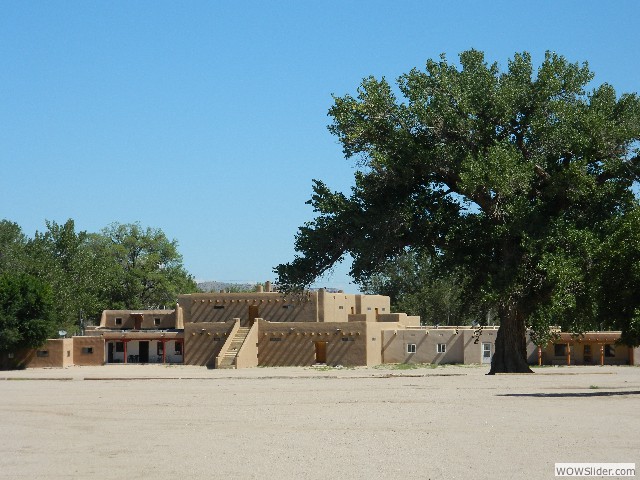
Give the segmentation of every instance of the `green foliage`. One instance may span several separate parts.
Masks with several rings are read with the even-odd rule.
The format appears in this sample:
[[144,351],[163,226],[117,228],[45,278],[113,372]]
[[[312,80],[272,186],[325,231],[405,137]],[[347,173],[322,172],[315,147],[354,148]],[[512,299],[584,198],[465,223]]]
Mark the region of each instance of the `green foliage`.
[[0,220],[0,273],[7,272],[18,272],[23,271],[25,260],[25,247],[27,239],[18,224],[5,220]]
[[[507,337],[519,365],[504,360],[506,368],[526,369],[524,343],[514,339],[524,335],[524,325],[531,326],[541,342],[553,323],[577,332],[598,326],[620,328],[627,343],[638,341],[640,297],[638,293],[638,202],[631,189],[640,172],[640,101],[635,94],[619,94],[608,84],[585,90],[594,76],[586,64],[569,63],[564,57],[549,52],[536,72],[527,53],[515,54],[502,72],[497,64],[486,63],[482,52],[472,50],[461,53],[459,66],[449,63],[445,57],[427,62],[425,71],[414,69],[397,79],[398,98],[386,79],[366,78],[355,96],[334,97],[329,130],[339,138],[346,158],[357,157],[359,167],[350,196],[334,191],[315,179],[310,202],[317,217],[300,228],[294,242],[298,253],[292,262],[275,267],[281,289],[300,289],[348,254],[354,259],[351,275],[363,284],[408,249],[435,259],[442,272],[456,272],[465,278],[465,297],[495,309],[502,327],[518,333]],[[504,346],[500,332],[494,361]]]
[[53,314],[52,297],[51,291],[45,283],[34,277],[24,274],[16,274],[2,273],[0,277],[0,351],[10,351],[21,348],[35,348],[42,344],[56,332],[57,323]]
[[182,257],[178,252],[176,240],[169,240],[160,229],[142,228],[139,223],[129,224],[120,224],[114,223],[102,231],[100,237],[95,237],[99,248],[108,259],[111,270],[110,274],[116,281],[110,284],[110,296],[111,308],[123,308],[128,309],[169,307],[174,305],[178,294],[196,292],[197,287],[195,282],[182,266]]
[[487,311],[483,311],[475,304],[468,304],[465,294],[465,279],[460,275],[441,272],[431,256],[408,251],[386,262],[378,273],[373,274],[362,283],[361,288],[364,293],[390,296],[392,310],[420,316],[422,325],[458,325],[469,324],[475,321],[482,323],[486,320]]
[[184,270],[176,241],[169,241],[161,230],[148,228],[144,229],[138,224],[122,225],[114,223],[99,233],[76,232],[74,221],[70,219],[63,224],[47,221],[45,232],[36,232],[32,239],[26,238],[17,224],[4,220],[0,222],[0,273],[26,273],[37,278],[49,287],[52,293],[51,317],[58,327],[71,332],[76,331],[80,315],[90,323],[99,320],[102,310],[114,308],[147,308],[174,305],[178,294],[195,292],[197,287],[191,276]]
[[74,221],[70,219],[63,224],[47,221],[45,232],[36,232],[34,238],[28,241],[26,249],[27,255],[26,270],[31,274],[41,279],[50,286],[54,294],[54,310],[56,318],[61,327],[70,332],[74,332],[81,312],[89,318],[98,318],[102,310],[108,308],[108,299],[105,294],[108,287],[108,279],[106,275],[107,259],[94,249],[92,236],[84,231],[76,232]]

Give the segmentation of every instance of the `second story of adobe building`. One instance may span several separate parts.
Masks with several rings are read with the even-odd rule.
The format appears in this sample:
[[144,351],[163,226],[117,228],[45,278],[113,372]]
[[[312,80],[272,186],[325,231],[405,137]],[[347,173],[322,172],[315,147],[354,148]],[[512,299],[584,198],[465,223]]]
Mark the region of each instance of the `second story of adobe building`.
[[99,329],[116,330],[168,330],[183,329],[183,326],[180,309],[172,310],[107,310],[103,311],[100,324]]
[[324,289],[293,294],[285,294],[278,292],[214,293],[200,293],[180,295],[178,299],[179,308],[184,323],[215,322],[226,322],[235,318],[250,322],[257,317],[272,322],[326,322],[377,321],[390,315],[390,300],[388,296],[355,294],[347,294],[340,292],[329,292]]

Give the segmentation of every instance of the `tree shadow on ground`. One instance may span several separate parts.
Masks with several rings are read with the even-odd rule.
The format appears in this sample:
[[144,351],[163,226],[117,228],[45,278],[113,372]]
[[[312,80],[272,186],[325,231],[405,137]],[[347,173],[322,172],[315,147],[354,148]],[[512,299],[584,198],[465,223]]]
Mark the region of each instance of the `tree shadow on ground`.
[[614,392],[608,391],[589,391],[591,392],[559,393],[524,393],[502,394],[497,394],[497,396],[514,397],[539,397],[543,398],[564,397],[598,397],[617,396],[636,395],[640,395],[640,391],[618,391]]

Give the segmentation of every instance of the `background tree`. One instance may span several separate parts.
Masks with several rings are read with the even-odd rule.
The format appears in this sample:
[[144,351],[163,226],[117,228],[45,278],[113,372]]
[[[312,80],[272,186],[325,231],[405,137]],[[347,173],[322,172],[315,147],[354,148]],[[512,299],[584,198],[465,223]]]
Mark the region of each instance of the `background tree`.
[[93,238],[97,245],[97,249],[109,258],[111,284],[109,292],[110,308],[120,308],[129,309],[170,307],[174,306],[178,294],[197,292],[197,285],[191,276],[187,273],[182,264],[182,257],[178,252],[176,240],[169,240],[160,229],[142,228],[139,223],[127,224],[114,223],[101,232],[101,236]]
[[26,253],[25,248],[27,242],[27,238],[22,231],[21,227],[15,223],[4,219],[0,221],[0,273],[10,272],[15,273],[24,271]]
[[109,308],[107,293],[108,289],[107,275],[108,269],[108,259],[93,247],[91,235],[84,231],[76,232],[74,221],[70,219],[63,224],[59,224],[53,221],[46,221],[46,231],[35,233],[34,238],[29,240],[26,247],[27,257],[27,271],[49,285],[53,293],[54,315],[61,328],[74,333],[78,326],[79,316],[91,319],[98,319],[103,309]]
[[360,286],[363,293],[390,296],[392,310],[420,316],[422,325],[462,325],[486,321],[486,312],[476,305],[466,305],[464,293],[465,287],[465,280],[461,275],[449,274],[442,276],[432,257],[412,251],[407,251],[388,261],[381,267],[380,271],[363,280]]
[[143,228],[138,224],[113,224],[99,233],[76,231],[74,221],[70,219],[63,224],[46,220],[46,230],[35,233],[34,238],[27,238],[17,224],[6,220],[0,221],[0,274],[5,273],[13,276],[24,273],[37,278],[51,293],[50,320],[54,322],[57,329],[63,329],[71,333],[78,331],[78,322],[80,315],[90,323],[98,321],[103,310],[113,308],[173,307],[178,294],[194,292],[197,288],[192,278],[182,266],[182,258],[177,250],[177,241],[169,241],[161,229]]
[[56,331],[58,327],[54,314],[51,291],[45,283],[34,277],[24,274],[18,274],[2,273],[0,277],[0,351],[11,351],[22,348],[34,348],[40,346],[46,339],[56,335]]
[[[460,68],[445,59],[427,61],[425,72],[414,69],[399,78],[395,91],[385,79],[366,78],[362,83],[355,98],[349,95],[335,98],[329,130],[340,138],[346,158],[357,156],[360,165],[350,197],[330,190],[316,179],[310,203],[318,217],[300,228],[294,245],[300,254],[290,263],[276,266],[279,284],[288,289],[302,288],[348,253],[354,258],[351,274],[361,282],[408,248],[432,255],[443,270],[462,271],[469,282],[467,292],[478,304],[493,305],[500,323],[490,372],[531,372],[526,361],[526,326],[542,333],[553,322],[577,331],[598,324],[602,285],[608,273],[596,264],[603,257],[599,246],[623,223],[616,220],[634,216],[639,204],[631,189],[639,173],[640,101],[634,93],[617,96],[612,86],[604,84],[587,93],[585,89],[593,77],[586,64],[572,64],[562,57],[549,52],[535,74],[529,53],[515,54],[502,73],[496,64],[486,64],[483,53],[473,50],[460,54]],[[639,343],[630,316],[617,322],[627,342]],[[629,298],[633,312],[639,300]],[[619,245],[624,250],[638,247]]]

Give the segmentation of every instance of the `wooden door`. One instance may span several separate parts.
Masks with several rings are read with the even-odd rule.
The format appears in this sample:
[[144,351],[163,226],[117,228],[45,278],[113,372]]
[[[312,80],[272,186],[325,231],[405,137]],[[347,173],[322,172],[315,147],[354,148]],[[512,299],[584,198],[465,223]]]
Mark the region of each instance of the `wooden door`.
[[257,305],[250,305],[248,309],[248,319],[246,327],[247,326],[251,326],[256,318],[259,318],[259,306]]
[[315,364],[326,364],[327,360],[327,343],[329,342],[323,341],[315,341]]
[[148,363],[149,361],[149,342],[147,341],[140,341],[139,344],[139,362],[142,363]]

